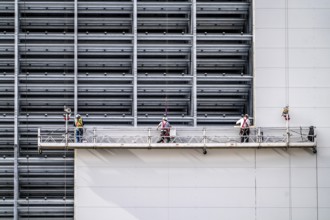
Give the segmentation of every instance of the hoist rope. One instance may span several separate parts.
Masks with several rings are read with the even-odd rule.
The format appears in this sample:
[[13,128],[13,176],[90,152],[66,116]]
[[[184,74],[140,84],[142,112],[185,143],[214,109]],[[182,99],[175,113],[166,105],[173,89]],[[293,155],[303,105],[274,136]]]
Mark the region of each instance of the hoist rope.
[[257,220],[257,195],[258,197],[257,190],[257,149],[255,149],[254,152],[254,189],[255,197],[254,206],[255,208],[254,207],[255,220]]
[[[316,178],[316,205],[317,211],[319,208],[319,183],[318,179],[319,179],[318,173],[319,175],[318,159],[318,155],[317,153],[315,154],[316,158],[315,162]],[[316,216],[317,214],[316,219],[318,220],[319,218],[319,211],[316,212],[316,213]]]
[[[24,10],[23,17],[22,21],[24,21],[25,28],[24,33],[24,49],[25,77],[25,103],[26,127],[26,137],[27,149],[29,149],[29,116],[28,105],[29,107],[28,98],[28,91],[29,93],[28,86],[28,74],[29,74],[27,70],[27,32],[28,31],[27,24],[26,11],[27,9],[26,4],[26,0],[24,0]],[[27,160],[26,169],[27,167],[27,216],[29,220],[30,218],[30,171],[29,160],[29,156],[28,153],[26,156]],[[22,24],[20,24],[21,28],[22,30]],[[19,69],[22,70],[22,67]]]
[[[64,199],[64,219],[66,220],[67,218],[67,149],[64,149],[64,156],[63,154],[64,160]],[[67,87],[67,82],[66,78],[68,73],[68,68],[65,62],[66,62],[67,56],[64,50],[64,73],[65,73],[63,77],[64,95],[64,100],[66,100],[68,96],[67,95],[68,92]],[[67,13],[68,12],[64,11],[64,21],[65,25],[64,29],[65,33],[68,31],[68,18]],[[65,123],[69,123],[69,118],[66,118],[66,115],[65,117]],[[68,131],[65,132],[69,132],[69,128],[68,126]],[[65,101],[66,105],[67,104],[66,102],[68,101]]]
[[288,24],[289,26],[288,19],[288,0],[286,0],[285,17],[285,101],[286,106],[289,106],[289,47],[289,35]]
[[65,148],[64,153],[64,219],[66,219],[67,215],[67,164],[66,162],[67,158],[66,151],[67,151]]
[[[285,98],[286,106],[289,106],[289,53],[288,46],[289,42],[288,23],[288,0],[285,0]],[[288,152],[289,168],[289,219],[292,220],[292,161],[291,152],[289,148],[287,151]],[[289,129],[289,120],[286,120],[287,125],[287,129]]]
[[[166,116],[167,118],[168,112],[168,90],[168,81],[169,80],[165,79],[165,110],[164,116]],[[168,39],[166,36],[166,44],[165,48],[166,52],[166,61],[165,66],[166,78],[168,75]],[[168,0],[166,0],[166,8],[165,6],[166,14],[166,34],[168,34],[168,13],[167,9],[168,5]]]

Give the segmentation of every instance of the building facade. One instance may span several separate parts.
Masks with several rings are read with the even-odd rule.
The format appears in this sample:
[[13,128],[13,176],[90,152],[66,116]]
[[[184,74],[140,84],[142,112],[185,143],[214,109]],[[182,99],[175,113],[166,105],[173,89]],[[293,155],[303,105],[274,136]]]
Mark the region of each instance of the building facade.
[[[327,114],[330,106],[327,98],[329,94],[329,43],[327,39],[330,4],[325,1],[264,0],[246,1],[51,1],[1,1],[0,80],[1,181],[0,218],[39,219],[88,219],[92,218],[105,219],[217,219],[327,219],[330,213],[329,149],[325,137],[330,129]],[[285,127],[285,122],[281,116],[282,107],[289,104],[291,115],[290,126],[317,126],[318,151],[316,155],[307,150],[251,150],[211,150],[206,156],[195,150],[109,150],[45,151],[40,155],[37,149],[37,127],[64,127],[63,106],[67,106],[84,117],[86,124],[93,126],[154,126],[165,113],[175,126],[219,126],[233,124],[244,112],[251,115],[256,126]]]

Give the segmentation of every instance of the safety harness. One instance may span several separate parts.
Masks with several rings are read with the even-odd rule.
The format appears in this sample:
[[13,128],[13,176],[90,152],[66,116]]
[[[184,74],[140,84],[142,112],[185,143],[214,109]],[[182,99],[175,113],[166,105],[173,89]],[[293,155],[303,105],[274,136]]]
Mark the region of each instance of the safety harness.
[[247,118],[245,118],[242,124],[242,128],[248,127],[247,122]]

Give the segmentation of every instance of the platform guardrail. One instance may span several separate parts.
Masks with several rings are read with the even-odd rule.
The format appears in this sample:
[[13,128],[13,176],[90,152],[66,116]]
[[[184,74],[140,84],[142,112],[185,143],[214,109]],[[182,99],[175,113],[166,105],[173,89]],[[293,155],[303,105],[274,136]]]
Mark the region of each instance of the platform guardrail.
[[160,131],[155,128],[134,128],[120,127],[115,128],[85,127],[81,142],[76,143],[75,128],[70,128],[66,134],[65,128],[39,128],[38,133],[38,145],[40,152],[44,149],[63,149],[86,148],[128,148],[132,149],[145,148],[202,148],[205,154],[207,148],[300,148],[311,148],[316,154],[316,135],[314,127],[294,127],[290,128],[280,127],[254,127],[250,128],[250,135],[244,137],[239,134],[239,127],[215,127],[193,128],[182,127],[172,128],[170,134],[165,136],[160,136]]

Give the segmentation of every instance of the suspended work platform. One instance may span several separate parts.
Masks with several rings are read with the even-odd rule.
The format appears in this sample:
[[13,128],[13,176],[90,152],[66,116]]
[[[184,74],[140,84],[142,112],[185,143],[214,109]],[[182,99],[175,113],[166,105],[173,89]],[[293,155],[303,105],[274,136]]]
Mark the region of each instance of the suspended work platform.
[[[70,128],[66,135],[65,128],[43,128],[38,130],[38,146],[40,152],[45,149],[94,149],[101,148],[124,149],[155,149],[184,148],[201,148],[205,154],[207,149],[216,148],[310,148],[316,154],[316,133],[310,131],[311,127],[306,127],[274,128],[266,127],[250,128],[250,135],[245,138],[246,142],[241,142],[242,138],[239,134],[239,128],[227,127],[220,127],[194,128],[180,127],[172,128],[169,136],[163,137],[160,136],[160,131],[155,128],[130,128],[124,127],[110,128],[88,127],[84,129],[83,139],[81,143],[76,143],[74,128]],[[165,143],[158,143],[163,138]]]

